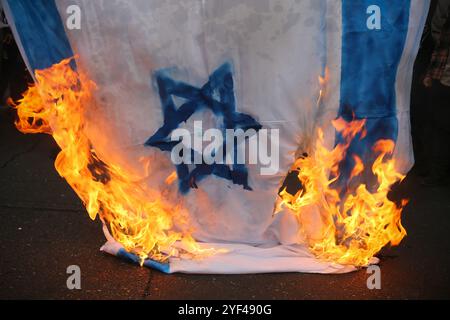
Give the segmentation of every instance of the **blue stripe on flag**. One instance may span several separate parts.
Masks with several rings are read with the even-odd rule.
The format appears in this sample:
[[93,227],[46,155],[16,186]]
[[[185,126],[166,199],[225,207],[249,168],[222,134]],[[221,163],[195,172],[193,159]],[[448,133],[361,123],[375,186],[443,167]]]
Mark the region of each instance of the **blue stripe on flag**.
[[23,47],[33,72],[37,69],[45,69],[62,60],[73,56],[73,52],[65,32],[64,26],[58,11],[54,0],[41,0],[37,1],[23,0],[7,0],[11,12]]
[[[391,0],[342,0],[342,46],[340,107],[339,115],[350,121],[353,117],[366,120],[367,137],[361,139],[355,139],[351,145],[345,161],[341,164],[341,183],[347,182],[353,164],[352,153],[360,156],[365,164],[370,164],[373,159],[371,148],[378,139],[390,139],[396,141],[398,132],[398,121],[396,115],[396,79],[398,67],[401,59],[408,31],[410,4],[410,0],[403,0],[400,4]],[[372,5],[379,6],[381,15],[381,29],[370,30],[367,25],[368,18],[372,15],[366,11]],[[342,137],[338,134],[336,139],[338,143],[342,141]]]
[[[157,270],[164,273],[170,273],[170,265],[167,263],[161,263],[150,259],[146,259],[144,262],[144,266]],[[131,262],[135,264],[139,264],[140,262],[139,257],[134,254],[130,253],[124,249],[122,248],[117,252],[116,256],[127,261]]]
[[[370,118],[396,116],[396,101],[395,84],[398,66],[402,55],[408,29],[410,4],[410,0],[403,0],[401,5],[391,0],[343,0],[342,21],[343,25],[341,85],[341,92],[340,111],[341,115],[351,116],[352,112],[359,118]],[[369,30],[366,23],[370,15],[365,11],[372,5],[377,5],[381,10],[381,30]]]

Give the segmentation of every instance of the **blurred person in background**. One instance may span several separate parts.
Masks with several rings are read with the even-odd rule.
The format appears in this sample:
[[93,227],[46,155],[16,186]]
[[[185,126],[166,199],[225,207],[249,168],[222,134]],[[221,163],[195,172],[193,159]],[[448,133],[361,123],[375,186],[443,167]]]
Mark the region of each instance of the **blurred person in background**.
[[10,28],[9,27],[0,3],[0,106],[6,105],[6,100],[9,96],[14,100],[19,99],[28,86],[28,85],[32,80],[30,75],[24,63],[19,50],[15,42]]
[[420,48],[414,66],[411,93],[410,115],[411,117],[411,132],[415,159],[414,172],[422,177],[426,176],[429,172],[429,157],[427,148],[430,138],[430,128],[429,113],[427,110],[429,91],[423,84],[423,80],[428,68],[434,48],[434,42],[431,33],[431,22],[437,2],[437,0],[431,0],[430,8],[420,44]]
[[424,78],[423,83],[429,91],[428,105],[426,109],[430,124],[430,132],[428,144],[429,150],[427,153],[429,157],[429,175],[423,180],[423,184],[427,186],[436,186],[448,183],[448,178],[450,159],[450,84],[450,20],[449,16],[450,10],[450,0],[438,0],[436,6],[431,22],[431,33],[434,43],[434,50]]

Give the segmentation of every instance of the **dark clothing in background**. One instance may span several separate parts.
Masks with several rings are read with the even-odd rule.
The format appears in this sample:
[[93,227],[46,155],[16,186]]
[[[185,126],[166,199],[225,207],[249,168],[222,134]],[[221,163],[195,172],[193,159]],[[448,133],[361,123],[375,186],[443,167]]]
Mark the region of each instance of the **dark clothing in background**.
[[425,145],[427,146],[425,150],[430,159],[429,164],[429,175],[427,184],[441,184],[445,179],[449,172],[450,156],[450,147],[449,143],[450,137],[450,0],[438,0],[431,24],[432,37],[434,42],[434,50],[425,76],[424,83],[428,87],[428,104],[425,109],[427,113],[423,119],[424,123],[429,122],[429,134],[426,135]]
[[7,22],[5,16],[1,7],[0,8],[0,105],[5,105],[5,94],[17,101],[23,92],[27,89],[28,83],[32,83],[32,78],[28,72],[22,58],[19,50],[9,27],[7,27]]
[[438,0],[431,22],[431,33],[434,44],[434,49],[427,73],[425,77],[435,80],[439,80],[443,84],[450,87],[450,60],[448,59],[450,50],[450,21],[449,17],[450,9],[450,0]]
[[431,121],[429,115],[428,102],[430,91],[423,85],[423,81],[428,69],[435,45],[432,37],[431,26],[431,20],[434,14],[437,2],[432,0],[427,20],[423,34],[419,51],[415,62],[412,81],[410,113],[411,119],[411,130],[415,160],[415,169],[419,174],[424,175],[429,173],[430,161],[429,150],[426,149],[429,144],[431,132]]
[[429,105],[427,109],[430,111],[429,117],[431,117],[431,132],[429,144],[430,148],[430,178],[435,182],[439,182],[445,178],[449,173],[450,155],[450,87],[444,85],[438,80],[434,80],[430,92]]

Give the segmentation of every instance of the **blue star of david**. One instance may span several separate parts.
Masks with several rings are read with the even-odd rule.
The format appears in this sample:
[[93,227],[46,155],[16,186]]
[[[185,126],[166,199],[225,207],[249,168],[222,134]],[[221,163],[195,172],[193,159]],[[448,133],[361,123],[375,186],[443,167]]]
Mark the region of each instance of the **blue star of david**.
[[[223,130],[230,129],[240,129],[244,130],[253,129],[257,131],[263,127],[250,115],[237,112],[235,100],[232,68],[229,63],[225,63],[210,75],[209,80],[203,87],[198,88],[183,82],[176,81],[169,76],[167,70],[161,70],[154,73],[163,111],[164,123],[145,143],[146,146],[156,147],[163,151],[171,151],[181,141],[171,141],[171,132],[185,122],[196,112],[208,109],[215,115],[223,118]],[[179,191],[184,194],[193,188],[198,188],[197,182],[210,175],[229,180],[247,190],[252,190],[248,183],[248,172],[246,166],[242,164],[209,164],[204,163],[193,165],[190,170],[188,165],[184,164],[175,165],[179,183]],[[177,108],[174,101],[173,97],[183,98],[186,102]],[[191,149],[191,157],[194,158],[194,151]],[[223,150],[227,144],[224,140]],[[235,155],[237,147],[234,143]]]

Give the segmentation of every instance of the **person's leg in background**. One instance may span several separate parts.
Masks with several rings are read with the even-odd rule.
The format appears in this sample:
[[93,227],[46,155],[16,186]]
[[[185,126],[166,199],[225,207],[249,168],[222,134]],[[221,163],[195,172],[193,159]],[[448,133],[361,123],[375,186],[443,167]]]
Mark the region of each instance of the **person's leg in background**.
[[[9,88],[8,96],[14,100],[18,100],[27,88],[28,84],[32,82],[32,79],[26,67],[16,43],[15,42],[12,34],[9,28],[0,28],[0,39],[1,44],[0,49],[0,92],[0,99],[3,99],[6,92]],[[1,101],[2,105],[6,101]]]
[[427,147],[429,145],[431,129],[430,131],[431,120],[429,119],[427,106],[429,97],[430,90],[423,85],[423,80],[428,68],[434,48],[434,43],[431,34],[431,19],[437,4],[436,0],[432,0],[429,12],[422,37],[419,51],[414,66],[411,93],[410,118],[411,118],[411,132],[415,159],[414,172],[422,176],[429,174],[429,153]]
[[431,186],[445,184],[448,177],[450,160],[450,87],[446,86],[435,80],[430,90],[430,103],[427,109],[429,110],[432,127],[432,132],[430,144],[431,148],[430,153],[430,175],[424,180],[424,184]]
[[413,141],[414,154],[415,160],[414,171],[421,176],[426,176],[429,172],[429,152],[428,147],[430,139],[431,129],[430,131],[431,121],[429,116],[428,103],[430,93],[430,89],[425,87],[423,84],[423,78],[430,55],[426,53],[422,52],[417,59],[414,70],[414,74],[412,83],[410,115],[411,119],[411,133]]
[[4,97],[5,96],[9,81],[8,82],[8,77],[5,69],[6,65],[6,53],[4,47],[5,49],[6,33],[6,28],[0,28],[0,106],[1,106],[5,104]]
[[32,79],[21,56],[20,52],[16,43],[11,34],[11,42],[7,45],[6,49],[8,70],[9,74],[9,82],[10,96],[14,101],[20,99],[25,90],[28,88],[28,84],[32,82]]

